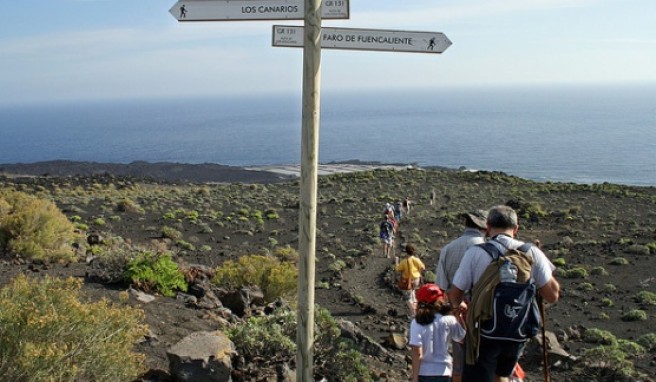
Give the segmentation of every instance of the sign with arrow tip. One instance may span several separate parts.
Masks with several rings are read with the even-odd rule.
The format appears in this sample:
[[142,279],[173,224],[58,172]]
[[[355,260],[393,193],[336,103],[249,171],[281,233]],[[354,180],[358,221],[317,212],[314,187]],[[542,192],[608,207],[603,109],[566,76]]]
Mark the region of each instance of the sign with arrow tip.
[[[259,20],[304,20],[304,0],[194,0],[180,1],[175,3],[169,11],[179,22],[196,21],[236,21]],[[349,5],[348,0],[325,0],[321,7],[321,19],[349,19]]]
[[[388,30],[321,27],[321,49],[328,49],[367,50],[424,53],[433,53],[438,54],[444,52],[452,43],[442,32],[423,32]],[[303,47],[304,26],[291,26],[273,25],[273,39],[272,46],[277,47]]]

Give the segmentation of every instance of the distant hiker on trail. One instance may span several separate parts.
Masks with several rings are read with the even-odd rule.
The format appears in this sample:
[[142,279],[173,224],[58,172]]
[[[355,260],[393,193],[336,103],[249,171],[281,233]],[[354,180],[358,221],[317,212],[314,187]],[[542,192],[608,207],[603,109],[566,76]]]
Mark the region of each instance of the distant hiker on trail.
[[[436,267],[436,283],[442,290],[447,291],[451,288],[453,279],[465,253],[472,246],[484,243],[484,238],[487,227],[487,218],[488,212],[483,210],[476,210],[464,214],[465,229],[462,235],[458,238],[452,241],[442,248]],[[460,343],[453,343],[453,382],[460,382],[461,380],[465,359],[464,344]],[[465,302],[469,303],[469,298],[465,298]]]
[[380,224],[380,229],[379,236],[383,243],[383,255],[388,258],[392,258],[393,254],[394,232],[394,225],[390,220],[388,216],[388,211],[386,211],[384,215],[383,220]]
[[[415,315],[416,304],[415,289],[418,288],[421,282],[422,273],[425,269],[424,263],[417,257],[415,257],[416,248],[411,244],[407,244],[405,247],[405,252],[407,256],[395,267],[396,272],[400,273],[399,277],[400,279],[399,286],[403,291],[411,316]],[[408,280],[405,283],[404,280]]]
[[424,284],[416,293],[417,305],[417,313],[410,325],[409,343],[412,353],[412,382],[451,382],[452,366],[452,359],[448,351],[448,344],[454,341],[463,341],[465,334],[465,324],[463,314],[451,315],[451,305],[445,302],[444,293],[436,284]]
[[402,211],[404,211],[405,215],[409,215],[409,214],[411,207],[411,200],[407,197],[403,200],[402,205]]
[[[483,325],[486,321],[478,321],[482,310],[476,307],[476,290],[487,285],[499,285],[508,283],[498,283],[501,276],[499,271],[492,269],[495,273],[489,273],[491,257],[483,247],[476,245],[467,250],[453,280],[453,285],[448,292],[450,302],[457,307],[463,299],[464,292],[474,288],[474,294],[471,305],[467,309],[468,331],[466,341],[466,360],[462,381],[467,382],[488,382],[499,381],[501,377],[510,377],[526,342],[494,339],[479,336],[481,331],[469,324],[474,323]],[[495,206],[489,210],[487,220],[488,233],[492,238],[488,242],[503,254],[509,249],[516,249],[523,246],[523,242],[515,239],[519,225],[516,212],[508,206]],[[541,297],[546,301],[552,303],[558,301],[560,289],[559,283],[553,276],[554,266],[540,249],[531,245],[525,252],[533,262],[529,265],[530,273],[523,276],[533,280]],[[519,284],[519,273],[514,273]]]
[[429,204],[432,206],[433,205],[435,205],[436,194],[435,190],[432,190],[430,194]]
[[394,205],[394,217],[397,222],[400,222],[403,215],[402,204],[402,203],[399,199]]

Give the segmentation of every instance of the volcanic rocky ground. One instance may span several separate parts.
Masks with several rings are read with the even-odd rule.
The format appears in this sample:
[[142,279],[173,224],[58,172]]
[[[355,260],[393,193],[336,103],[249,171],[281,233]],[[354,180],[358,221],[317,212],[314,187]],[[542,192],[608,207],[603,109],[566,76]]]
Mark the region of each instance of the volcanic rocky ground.
[[[329,310],[335,318],[349,320],[373,340],[387,346],[385,355],[366,359],[379,380],[396,381],[409,380],[409,349],[392,349],[386,342],[391,333],[407,334],[409,321],[401,293],[392,286],[392,262],[382,256],[377,229],[385,204],[408,196],[414,203],[409,215],[402,219],[396,253],[404,243],[414,243],[429,269],[434,269],[440,248],[462,232],[462,212],[508,203],[520,211],[520,238],[527,241],[539,240],[547,256],[559,265],[558,278],[563,289],[560,301],[546,307],[546,329],[557,334],[571,358],[551,357],[550,371],[553,381],[615,380],[611,371],[582,362],[583,350],[600,345],[585,339],[586,330],[593,328],[611,331],[618,339],[633,340],[656,331],[654,303],[637,297],[638,292],[656,293],[656,188],[605,184],[538,183],[495,172],[475,172],[412,168],[405,170],[375,170],[319,177],[316,260],[316,303]],[[66,162],[67,167],[52,163],[30,166],[0,165],[0,189],[8,187],[51,198],[68,217],[78,216],[94,232],[104,237],[120,237],[131,243],[171,248],[180,263],[217,266],[226,260],[249,254],[264,253],[283,246],[298,247],[299,182],[273,174],[218,166],[139,163],[133,166]],[[193,331],[218,329],[206,311],[190,307],[181,300],[159,296],[155,302],[142,304],[151,332],[157,339],[139,344],[137,350],[146,354],[148,366],[154,370],[167,370],[166,349]],[[34,276],[72,276],[85,279],[83,291],[93,300],[104,297],[114,300],[127,285],[107,285],[88,280],[89,265],[83,260],[74,264],[31,264],[5,253],[0,264],[0,285],[4,285],[21,272]],[[652,380],[656,372],[656,349],[628,358],[646,377],[636,380]],[[544,380],[539,359],[531,358],[522,361],[530,381]],[[171,225],[182,233],[184,242],[194,245],[183,248],[162,237],[162,227]],[[274,211],[279,216],[259,224],[250,219],[235,219],[255,210]],[[197,220],[181,219],[173,223],[163,216],[173,210],[198,211]],[[626,312],[644,310],[647,320],[627,320]],[[117,208],[126,197],[142,209]],[[436,205],[428,205],[431,190],[437,193]],[[341,259],[345,267],[335,266]]]

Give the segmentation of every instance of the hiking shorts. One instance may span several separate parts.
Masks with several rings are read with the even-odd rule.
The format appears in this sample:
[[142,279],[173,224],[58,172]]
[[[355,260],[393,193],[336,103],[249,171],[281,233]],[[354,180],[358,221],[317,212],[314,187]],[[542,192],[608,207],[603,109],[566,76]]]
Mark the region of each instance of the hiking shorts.
[[465,364],[463,372],[462,382],[493,382],[495,374],[501,377],[509,377],[513,372],[515,366],[525,346],[525,342],[494,340],[488,339],[484,337],[480,337],[479,352],[479,357],[474,365]]
[[421,382],[451,382],[452,378],[449,376],[425,376],[419,375],[418,377],[418,381]]

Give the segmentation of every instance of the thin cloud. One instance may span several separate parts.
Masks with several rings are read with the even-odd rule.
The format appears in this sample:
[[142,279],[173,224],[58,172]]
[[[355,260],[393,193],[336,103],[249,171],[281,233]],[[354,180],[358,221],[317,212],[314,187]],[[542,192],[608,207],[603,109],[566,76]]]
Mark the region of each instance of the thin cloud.
[[351,12],[353,20],[366,20],[371,21],[378,25],[391,25],[401,23],[422,23],[431,24],[437,21],[464,20],[472,18],[495,16],[515,13],[541,11],[556,9],[587,7],[599,3],[599,0],[482,0],[478,1],[456,1],[444,2],[436,6],[417,5],[415,1],[412,7],[408,7],[406,11],[365,11]]

